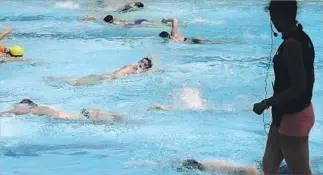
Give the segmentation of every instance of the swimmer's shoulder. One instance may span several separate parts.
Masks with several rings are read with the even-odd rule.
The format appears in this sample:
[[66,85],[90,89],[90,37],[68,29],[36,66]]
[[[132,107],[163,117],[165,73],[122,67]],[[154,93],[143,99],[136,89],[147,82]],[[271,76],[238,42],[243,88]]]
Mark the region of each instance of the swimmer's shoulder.
[[126,65],[122,67],[117,70],[118,71],[126,70],[130,69],[134,69],[134,65]]
[[211,160],[206,160],[200,161],[205,167],[211,171],[221,171],[225,170],[228,171],[230,169],[235,167],[235,166],[232,162],[219,159],[209,159]]

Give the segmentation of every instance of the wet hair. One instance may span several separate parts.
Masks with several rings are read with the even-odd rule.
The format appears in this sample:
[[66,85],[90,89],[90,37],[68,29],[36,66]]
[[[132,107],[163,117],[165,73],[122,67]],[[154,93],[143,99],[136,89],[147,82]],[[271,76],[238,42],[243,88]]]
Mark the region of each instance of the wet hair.
[[159,35],[160,37],[165,38],[170,38],[170,34],[168,32],[164,31],[162,31]]
[[112,23],[114,18],[113,17],[112,15],[107,15],[104,19],[104,21],[108,23]]
[[202,171],[206,170],[205,169],[205,168],[202,164],[197,161],[193,159],[188,159],[184,161],[183,161],[182,165],[184,165],[182,166],[188,169],[196,169]]
[[143,58],[145,60],[148,62],[148,65],[144,68],[148,69],[152,67],[152,60],[147,57]]
[[18,103],[21,104],[25,104],[31,107],[38,107],[38,105],[34,103],[34,102],[29,99],[24,99]]
[[293,23],[298,21],[296,21],[297,9],[297,1],[295,0],[283,1],[271,0],[268,5],[269,6],[265,7],[265,11],[269,11],[272,17],[272,14],[276,14],[274,15],[279,17],[277,18],[283,19],[288,22],[289,22]]
[[144,4],[140,2],[135,2],[135,6],[137,6],[139,8],[143,8],[144,6]]

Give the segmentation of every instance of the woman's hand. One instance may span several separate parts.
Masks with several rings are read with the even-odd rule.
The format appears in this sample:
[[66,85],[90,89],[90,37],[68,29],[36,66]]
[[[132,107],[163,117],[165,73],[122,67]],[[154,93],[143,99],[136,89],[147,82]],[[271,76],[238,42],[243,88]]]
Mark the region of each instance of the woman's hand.
[[264,99],[263,101],[259,103],[255,103],[253,109],[254,112],[259,115],[263,113],[265,109],[269,108],[268,107]]

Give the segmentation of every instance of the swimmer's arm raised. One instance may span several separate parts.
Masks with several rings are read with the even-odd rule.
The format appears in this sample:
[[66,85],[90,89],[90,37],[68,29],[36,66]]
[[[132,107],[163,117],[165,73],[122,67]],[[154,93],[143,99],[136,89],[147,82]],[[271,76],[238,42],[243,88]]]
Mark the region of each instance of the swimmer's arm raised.
[[7,35],[10,33],[11,33],[12,29],[13,28],[8,27],[5,31],[0,34],[0,40],[1,40]]
[[180,37],[180,34],[178,32],[178,28],[177,19],[175,18],[171,18],[167,19],[163,19],[162,21],[163,23],[172,22],[171,36],[172,35],[174,37]]

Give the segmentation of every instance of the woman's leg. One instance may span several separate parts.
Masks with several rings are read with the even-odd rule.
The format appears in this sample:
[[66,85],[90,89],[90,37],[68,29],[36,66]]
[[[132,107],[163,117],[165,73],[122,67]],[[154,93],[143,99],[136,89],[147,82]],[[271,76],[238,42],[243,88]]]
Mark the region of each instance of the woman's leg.
[[308,137],[300,137],[290,136],[280,135],[281,141],[282,152],[285,158],[285,160],[289,168],[293,175],[294,174],[311,175],[311,171],[309,163],[309,154],[308,141]]
[[272,124],[270,128],[270,130],[268,136],[265,152],[263,158],[263,162],[262,162],[264,174],[267,175],[273,175],[278,173],[279,167],[283,159],[284,158],[280,148],[280,139],[279,135],[278,128]]

